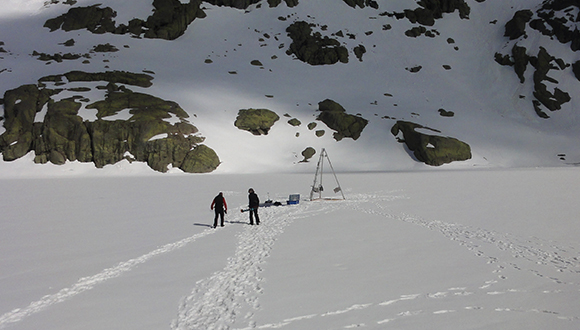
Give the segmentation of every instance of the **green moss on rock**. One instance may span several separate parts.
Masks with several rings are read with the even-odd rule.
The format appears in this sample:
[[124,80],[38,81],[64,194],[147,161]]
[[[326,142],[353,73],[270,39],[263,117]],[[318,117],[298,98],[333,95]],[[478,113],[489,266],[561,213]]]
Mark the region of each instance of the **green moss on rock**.
[[472,158],[471,150],[469,145],[455,138],[430,135],[424,134],[416,131],[417,128],[425,128],[415,123],[403,121],[398,121],[391,129],[391,133],[395,136],[402,132],[403,138],[398,141],[405,143],[413,153],[416,159],[428,165],[434,166],[438,166],[455,161],[464,161]]
[[315,149],[311,147],[308,147],[302,151],[301,154],[304,157],[302,161],[301,159],[301,162],[308,162],[308,160],[312,158],[316,153],[316,151]]
[[105,100],[99,101],[90,104],[85,108],[92,109],[98,109],[97,118],[101,118],[117,114],[120,110],[129,109],[133,117],[129,120],[149,120],[170,118],[172,113],[182,119],[189,117],[187,113],[175,102],[163,100],[154,96],[148,94],[133,92],[126,89],[119,91],[107,93]]
[[67,160],[73,161],[90,162],[93,156],[92,152],[91,139],[81,117],[77,115],[81,105],[72,98],[68,98],[57,102],[50,101],[48,104],[48,110],[44,119],[40,135],[35,135],[35,144],[34,149],[37,159],[44,159],[45,155],[48,160],[57,165],[63,164]]
[[277,114],[270,110],[266,109],[242,109],[238,111],[238,115],[234,124],[239,129],[248,131],[255,135],[267,135],[270,129],[280,118]]
[[11,161],[20,158],[30,151],[33,143],[33,126],[36,114],[40,111],[47,102],[51,94],[56,91],[45,90],[41,90],[35,85],[24,85],[12,90],[6,91],[4,95],[4,126],[6,130],[0,137],[0,151],[3,155],[4,161]]
[[[97,109],[98,119],[92,122],[84,120],[77,114],[82,105],[79,101],[88,102],[87,99],[77,96],[55,102],[50,97],[62,90],[47,89],[39,80],[39,85],[27,85],[5,92],[4,97],[5,118],[4,125],[6,130],[0,137],[0,151],[6,161],[18,159],[31,151],[35,152],[35,163],[45,163],[63,164],[69,161],[93,162],[97,168],[116,163],[124,159],[145,162],[156,171],[166,172],[170,165],[176,168],[182,168],[187,172],[203,173],[214,170],[219,164],[219,159],[213,150],[206,146],[198,148],[205,138],[193,134],[198,132],[197,128],[187,121],[188,114],[175,102],[163,100],[154,96],[142,93],[135,93],[123,86],[117,86],[114,82],[131,82],[141,85],[149,81],[146,76],[122,72],[86,73],[78,71],[66,74],[41,78],[42,81],[61,82],[65,76],[70,81],[97,81],[101,79],[108,81],[106,98],[85,107]],[[102,120],[127,108],[132,116],[127,120]],[[35,116],[46,106],[47,112],[42,122],[35,122]],[[164,119],[172,118],[172,114],[180,119],[179,123],[172,124]],[[87,91],[81,88],[78,92]]]
[[292,126],[300,126],[301,124],[300,120],[296,119],[297,118],[293,118],[289,120],[288,119],[288,123]]
[[338,141],[345,137],[357,140],[368,123],[368,120],[358,116],[347,114],[345,109],[335,101],[328,99],[318,103],[320,113],[316,119],[325,123],[330,128],[336,131],[334,134],[334,138]]
[[219,158],[214,150],[202,144],[203,145],[199,145],[194,149],[189,151],[184,158],[183,162],[179,168],[188,173],[206,173],[214,171],[220,164]]

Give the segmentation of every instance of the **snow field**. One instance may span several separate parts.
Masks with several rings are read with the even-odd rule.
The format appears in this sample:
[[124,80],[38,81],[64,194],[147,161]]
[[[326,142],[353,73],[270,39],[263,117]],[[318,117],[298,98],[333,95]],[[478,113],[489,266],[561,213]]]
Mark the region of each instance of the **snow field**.
[[[0,180],[3,217],[0,244],[0,329],[97,329],[121,327],[125,329],[309,329],[388,328],[505,329],[577,329],[580,319],[576,308],[580,282],[580,268],[577,219],[568,216],[580,210],[567,199],[577,197],[580,178],[574,168],[525,170],[338,174],[347,199],[343,201],[305,201],[312,175],[230,175],[54,179]],[[289,193],[301,193],[302,200],[299,205],[260,208],[260,226],[248,226],[248,214],[238,212],[245,205],[247,186],[252,186],[262,198],[284,201]],[[209,206],[217,187],[221,187],[229,207],[225,228],[210,228],[214,218]],[[536,202],[535,192],[526,186],[542,188],[541,202],[552,207],[530,206],[526,201]],[[17,207],[33,201],[38,207],[27,209]],[[527,188],[514,199],[513,188]]]

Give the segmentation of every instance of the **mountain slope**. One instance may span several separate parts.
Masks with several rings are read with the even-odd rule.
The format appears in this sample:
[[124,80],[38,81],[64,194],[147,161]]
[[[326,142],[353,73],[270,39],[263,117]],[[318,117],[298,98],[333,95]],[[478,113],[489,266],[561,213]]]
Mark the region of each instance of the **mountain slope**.
[[[555,166],[579,162],[577,99],[580,83],[572,71],[578,57],[570,46],[531,28],[529,22],[542,18],[541,1],[416,1],[339,1],[335,3],[296,1],[210,1],[172,2],[176,12],[183,13],[182,8],[200,5],[196,16],[178,37],[167,40],[144,30],[162,29],[148,18],[162,12],[160,5],[171,1],[136,1],[113,1],[30,1],[18,11],[9,0],[0,22],[0,40],[2,44],[0,90],[7,91],[28,84],[38,84],[39,78],[77,71],[92,72],[119,71],[151,75],[151,87],[125,86],[133,92],[144,93],[177,104],[189,117],[161,119],[173,125],[181,121],[193,125],[198,131],[182,134],[196,137],[191,149],[201,144],[208,146],[220,159],[215,172],[312,171],[313,162],[301,162],[306,159],[301,153],[310,146],[318,152],[326,147],[338,171],[401,170],[428,168],[401,140],[409,137],[393,136],[390,129],[399,121],[420,125],[421,141],[430,141],[425,136],[451,137],[470,145],[472,158],[467,161],[456,161],[443,167],[500,166]],[[43,27],[46,22],[68,13],[72,8],[90,7],[103,9],[109,7],[117,14],[110,19],[117,31],[96,34],[84,28],[66,31],[61,28]],[[82,121],[111,120],[132,121],[129,109],[102,118],[89,106],[107,95],[96,83],[61,81],[58,88],[69,88],[51,98],[56,101],[78,96]],[[542,46],[552,57],[544,84],[551,93],[557,88],[572,97],[556,111],[538,110],[534,60]],[[325,121],[318,120],[320,101],[332,100],[341,106],[347,115],[369,121],[361,131],[351,137]],[[262,135],[258,136],[233,125],[242,109],[269,109],[280,118]],[[117,151],[125,158],[147,162],[151,168],[180,172],[176,156],[163,154],[164,161],[151,167],[153,157],[135,155],[130,149]],[[512,40],[506,36],[506,25],[518,11],[533,12],[524,33]],[[522,83],[514,62],[514,45],[526,48],[529,61]],[[92,171],[94,164],[72,161],[60,166],[43,165],[45,171]],[[312,31],[302,39],[302,52],[295,36],[289,35],[287,28],[298,22],[305,22]],[[3,171],[25,171],[34,155],[1,164]],[[570,18],[567,24],[574,28],[578,7],[573,4],[553,8]],[[317,42],[330,51],[309,62],[308,57],[313,51],[305,46]],[[152,144],[170,137],[165,136],[145,136],[143,143]],[[121,159],[116,168],[143,168]],[[135,26],[141,20],[140,30],[124,31],[120,26]],[[45,109],[36,115],[35,122],[44,121]],[[66,53],[81,55],[75,59],[62,59]],[[424,149],[439,147],[425,142]],[[498,57],[506,59],[501,66]],[[16,142],[7,140],[7,147]]]

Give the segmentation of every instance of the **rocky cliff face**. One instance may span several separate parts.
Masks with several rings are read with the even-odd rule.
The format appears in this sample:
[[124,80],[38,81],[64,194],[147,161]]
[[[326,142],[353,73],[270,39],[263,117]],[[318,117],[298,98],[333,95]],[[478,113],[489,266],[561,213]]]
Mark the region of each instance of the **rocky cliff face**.
[[521,45],[530,35],[539,33],[540,38],[548,38],[564,44],[569,44],[570,50],[574,52],[580,50],[580,33],[578,29],[580,4],[578,1],[562,0],[545,1],[537,10],[526,9],[515,12],[512,19],[506,23],[504,36],[512,42],[511,54],[504,54],[496,53],[496,61],[502,65],[513,66],[514,70],[522,84],[526,83],[525,74],[529,67],[534,70],[532,83],[534,88],[532,104],[538,116],[545,119],[550,118],[549,113],[560,109],[563,104],[571,101],[572,97],[569,93],[557,87],[558,81],[550,76],[550,71],[572,71],[576,78],[580,81],[578,70],[580,66],[580,60],[569,64],[563,59],[550,55],[548,50],[541,46],[537,49],[529,49]]
[[[188,114],[175,102],[163,100],[151,95],[131,91],[127,86],[149,87],[152,79],[150,75],[115,71],[98,73],[70,72],[66,74],[41,78],[38,85],[25,85],[6,92],[4,96],[5,124],[6,132],[0,136],[0,150],[5,161],[16,160],[31,151],[35,153],[35,162],[40,164],[50,162],[58,165],[70,161],[93,162],[98,168],[124,160],[146,162],[152,169],[165,173],[170,166],[194,173],[204,173],[214,171],[220,164],[217,154],[210,148],[202,144],[204,138],[198,135],[198,129],[187,120]],[[96,87],[106,91],[104,99],[93,102],[82,94],[90,92],[90,88],[76,89],[76,96],[55,100],[55,96],[64,91],[64,80],[71,82],[97,82],[103,84]],[[86,120],[78,114],[84,102],[86,109],[97,109],[96,120],[92,121]],[[130,114],[127,119],[110,119],[125,110]],[[43,120],[37,120],[37,115],[46,110]],[[175,124],[166,120],[174,118]],[[55,87],[49,88],[49,83]]]

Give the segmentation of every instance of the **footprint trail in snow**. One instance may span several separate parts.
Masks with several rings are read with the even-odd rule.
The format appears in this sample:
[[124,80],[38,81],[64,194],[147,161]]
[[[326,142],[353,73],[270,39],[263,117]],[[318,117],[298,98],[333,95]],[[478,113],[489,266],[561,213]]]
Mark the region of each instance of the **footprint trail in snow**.
[[[247,226],[237,234],[238,243],[235,254],[229,258],[226,267],[208,278],[198,281],[190,294],[183,298],[178,307],[177,318],[171,322],[171,330],[197,329],[218,330],[229,329],[235,324],[249,324],[248,329],[256,328],[260,329],[279,328],[313,322],[319,325],[321,320],[342,318],[357,319],[358,315],[372,310],[378,317],[360,316],[360,323],[344,323],[343,328],[377,326],[400,319],[430,314],[439,315],[490,311],[496,313],[531,313],[548,315],[575,325],[580,324],[580,315],[570,315],[558,310],[503,305],[485,306],[485,297],[496,296],[501,297],[512,296],[524,301],[530,295],[550,298],[558,296],[570,290],[580,291],[580,262],[576,248],[537,238],[523,238],[513,235],[463,225],[423,219],[415,216],[391,214],[383,203],[404,197],[391,192],[380,194],[359,194],[339,203],[304,203],[290,207],[273,207],[261,209],[262,223],[258,226]],[[491,274],[492,278],[479,286],[470,288],[465,287],[445,288],[437,292],[411,293],[397,297],[385,297],[383,301],[368,301],[348,304],[342,309],[293,317],[269,324],[257,325],[255,314],[260,308],[259,297],[262,292],[261,268],[270,254],[276,240],[294,220],[313,217],[319,214],[339,212],[345,209],[413,224],[426,229],[436,231],[474,253],[476,257],[485,258],[489,264],[497,264],[497,269]],[[20,321],[53,305],[70,299],[108,280],[122,275],[154,257],[174,251],[198,239],[220,231],[220,229],[209,229],[185,239],[165,245],[137,258],[126,261],[92,276],[79,279],[74,285],[30,303],[27,307],[15,309],[0,316],[0,329]],[[508,280],[508,269],[512,272],[526,271],[552,284],[551,290],[536,292],[517,287],[517,283],[511,288],[504,287]],[[244,221],[243,215],[236,215],[232,221]],[[371,202],[375,207],[364,207]],[[466,304],[458,308],[458,302]]]
[[[388,196],[360,194],[340,203],[334,203],[330,206],[319,203],[314,207],[310,206],[312,214],[339,212],[344,209],[354,210],[416,225],[435,231],[473,252],[478,257],[487,259],[487,264],[496,264],[498,268],[489,275],[494,277],[473,288],[461,287],[444,288],[436,292],[412,293],[380,301],[355,303],[338,310],[292,317],[275,323],[258,325],[253,320],[242,330],[283,328],[297,326],[301,328],[309,328],[310,321],[317,325],[338,318],[355,319],[360,316],[362,323],[343,323],[343,328],[377,327],[396,320],[423,316],[467,313],[540,314],[553,317],[558,321],[569,322],[568,326],[574,327],[580,324],[580,315],[572,315],[553,309],[527,307],[506,305],[502,297],[514,297],[507,302],[524,301],[529,297],[538,300],[537,296],[558,300],[560,296],[571,290],[575,292],[579,291],[580,281],[569,281],[580,274],[580,262],[575,248],[562,246],[557,243],[536,238],[524,238],[513,235],[457,224],[428,220],[409,215],[396,215],[389,212],[381,203],[404,197],[392,195]],[[549,280],[555,286],[550,290],[535,291],[517,287],[505,288],[509,283],[507,275],[508,267],[514,272],[527,271],[543,280]],[[191,329],[229,329],[228,324],[232,324],[240,306],[233,304],[234,308],[230,309],[230,322],[202,323],[210,319],[190,317],[190,320],[201,322],[187,323]],[[197,300],[202,293],[210,297],[212,290],[211,282],[219,277],[227,277],[227,269],[207,281],[200,284],[188,299]],[[197,312],[203,315],[208,312],[203,307],[208,301],[202,299],[191,303],[199,308]],[[209,310],[217,311],[216,307],[220,302],[211,300]],[[497,297],[495,306],[488,306],[490,296]],[[568,281],[558,279],[557,274],[569,274]],[[383,315],[384,317],[374,319],[368,315]],[[367,203],[374,203],[375,207],[363,207]],[[295,210],[294,217],[300,216],[299,210]],[[458,308],[458,302],[464,303],[463,307]],[[180,311],[186,310],[184,303]],[[247,301],[254,302],[256,297]]]
[[199,281],[191,294],[183,299],[178,310],[178,318],[172,322],[171,329],[205,329],[209,330],[228,329],[237,319],[244,317],[249,324],[255,324],[252,320],[253,312],[260,307],[258,297],[262,290],[260,286],[261,278],[261,265],[269,255],[275,241],[288,225],[296,219],[307,217],[308,206],[304,204],[292,208],[278,207],[262,208],[260,214],[261,224],[256,226],[247,226],[238,236],[238,244],[234,256],[228,259],[227,266],[221,271],[215,273],[209,278]]

